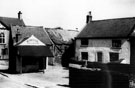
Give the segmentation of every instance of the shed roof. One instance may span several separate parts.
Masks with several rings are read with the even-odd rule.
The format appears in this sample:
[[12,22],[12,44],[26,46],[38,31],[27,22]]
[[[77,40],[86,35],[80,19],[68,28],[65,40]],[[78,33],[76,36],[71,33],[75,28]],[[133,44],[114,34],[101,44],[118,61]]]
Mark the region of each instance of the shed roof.
[[4,26],[9,27],[12,25],[13,26],[19,25],[20,26],[25,26],[25,25],[24,21],[17,18],[5,17],[0,17],[0,21]]
[[22,41],[22,40],[26,39],[32,35],[33,35],[37,38],[42,42],[45,44],[50,45],[52,44],[51,40],[49,38],[48,34],[44,31],[43,27],[34,27],[36,26],[32,27],[25,27],[13,26],[11,27],[12,31],[12,35],[13,39],[15,36],[16,38],[17,30],[20,35],[18,38],[18,41]]
[[102,38],[112,37],[110,38],[117,37],[128,37],[133,32],[135,25],[135,17],[131,17],[129,18],[123,18],[111,19],[103,20],[91,21],[90,23],[86,24],[86,25],[83,29],[78,35],[77,38],[99,38],[104,37]]
[[16,44],[18,46],[46,46],[46,45],[33,35],[28,38],[21,41]]

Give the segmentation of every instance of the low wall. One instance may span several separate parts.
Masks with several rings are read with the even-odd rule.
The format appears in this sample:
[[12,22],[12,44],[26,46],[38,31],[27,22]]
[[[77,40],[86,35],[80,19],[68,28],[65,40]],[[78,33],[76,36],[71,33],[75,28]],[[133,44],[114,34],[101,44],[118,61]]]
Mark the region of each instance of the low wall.
[[[99,68],[103,70],[107,70],[121,73],[127,74],[127,75],[131,73],[131,65],[127,64],[111,63],[107,63],[107,64],[96,62],[87,62],[87,68]],[[73,61],[73,59],[70,63],[75,64],[82,65],[80,66],[85,66],[86,63],[83,61]]]
[[129,88],[129,79],[128,75],[120,74],[116,72],[107,71],[97,70],[85,68],[83,68],[80,66],[75,66],[71,65],[73,66],[69,66],[69,84],[71,88]]

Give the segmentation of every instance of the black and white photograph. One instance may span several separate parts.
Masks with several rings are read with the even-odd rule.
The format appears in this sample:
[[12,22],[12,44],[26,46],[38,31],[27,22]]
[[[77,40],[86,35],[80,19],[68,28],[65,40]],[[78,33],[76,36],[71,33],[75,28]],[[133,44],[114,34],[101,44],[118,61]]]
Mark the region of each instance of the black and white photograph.
[[135,88],[135,0],[0,0],[0,88]]

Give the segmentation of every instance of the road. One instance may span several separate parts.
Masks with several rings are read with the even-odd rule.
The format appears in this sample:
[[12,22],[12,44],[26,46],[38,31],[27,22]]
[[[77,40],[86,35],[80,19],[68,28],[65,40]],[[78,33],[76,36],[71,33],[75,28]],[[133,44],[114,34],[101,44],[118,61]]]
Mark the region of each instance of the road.
[[15,74],[1,73],[0,76],[0,88],[70,88],[68,87],[69,79],[68,75],[69,73],[67,69],[66,71],[63,67],[59,66],[49,66],[47,70],[46,69],[45,73],[41,72],[27,73],[19,74]]

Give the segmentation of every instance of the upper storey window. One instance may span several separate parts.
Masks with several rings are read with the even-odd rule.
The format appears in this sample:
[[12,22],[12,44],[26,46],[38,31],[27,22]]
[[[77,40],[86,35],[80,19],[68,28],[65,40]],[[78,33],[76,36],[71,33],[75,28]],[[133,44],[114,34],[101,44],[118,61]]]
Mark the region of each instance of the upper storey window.
[[1,44],[5,43],[5,35],[3,31],[1,34],[0,32],[0,44]]
[[121,48],[121,40],[112,40],[112,48]]
[[84,46],[88,46],[88,39],[81,39],[81,45]]

